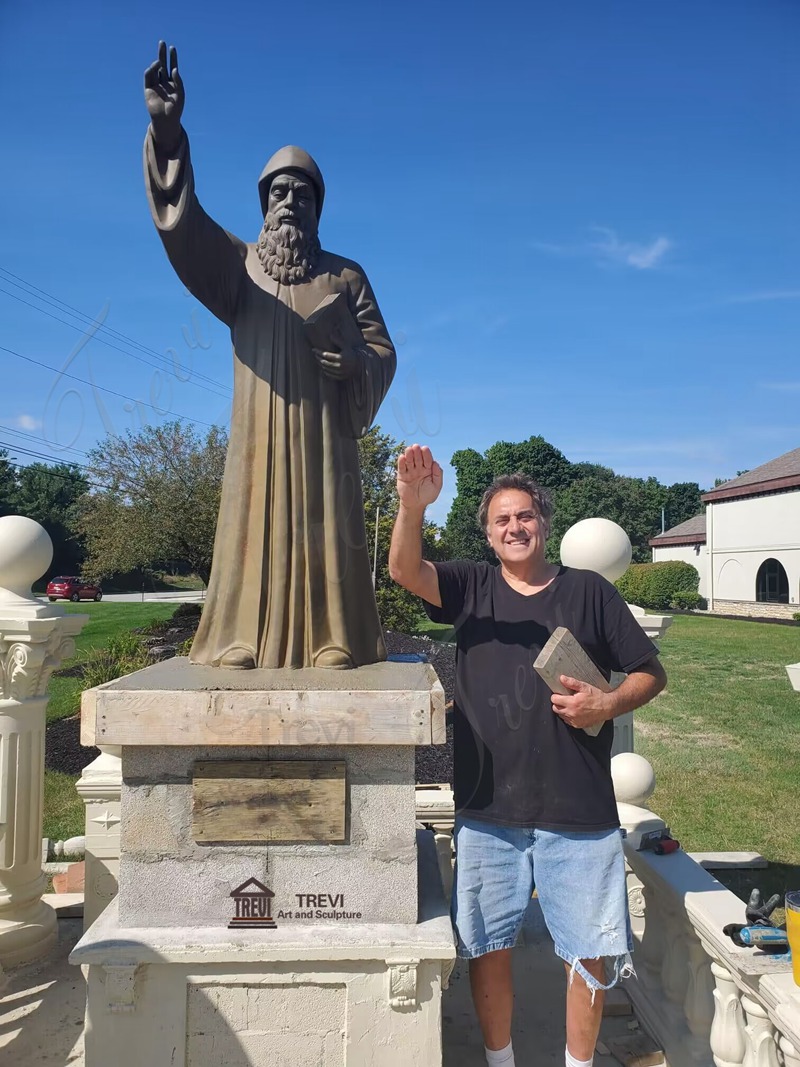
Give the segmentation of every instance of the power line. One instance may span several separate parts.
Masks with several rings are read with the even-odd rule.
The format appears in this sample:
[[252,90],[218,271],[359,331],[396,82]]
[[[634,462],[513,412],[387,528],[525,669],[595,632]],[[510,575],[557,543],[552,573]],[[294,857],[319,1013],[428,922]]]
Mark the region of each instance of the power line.
[[[96,385],[91,382],[53,367],[49,365],[1,345],[0,350],[28,362],[48,370],[54,373],[101,391],[129,401],[135,404],[141,403],[134,398],[103,386]],[[209,423],[198,419],[194,419],[180,413],[165,409],[161,414],[168,415],[196,424],[213,428],[216,424]]]
[[[113,344],[97,334],[105,328],[101,323],[95,335],[95,339],[105,346],[158,370],[170,372],[174,369],[166,358],[156,355],[161,362],[157,363],[142,356]],[[0,292],[48,317],[65,325],[79,332],[85,332],[85,327],[68,321],[30,302],[0,286]],[[192,382],[190,378],[187,382],[223,398],[230,398],[230,391],[223,392],[213,389],[199,381]],[[210,382],[224,390],[225,386],[196,371],[196,377],[201,378]],[[96,325],[93,320],[79,312],[66,312],[84,318],[90,325]],[[139,344],[135,341],[127,343]]]
[[[6,281],[18,288],[55,307],[59,310],[64,310],[92,326],[96,325],[97,320],[50,293],[5,268],[0,265],[0,273],[7,275]],[[120,332],[103,323],[97,328],[113,337],[154,356],[170,370],[174,369],[163,354]],[[195,372],[195,376],[204,380],[230,394],[230,391],[226,385],[200,372]]]
[[52,448],[57,448],[66,451],[74,452],[88,458],[89,454],[84,451],[71,446],[58,446],[53,444],[45,438],[38,435],[33,434],[1,424],[0,425],[0,430],[10,433],[17,436],[22,436],[46,444]]
[[[8,442],[0,441],[0,448],[6,448],[30,457],[38,461],[63,462],[51,457]],[[82,475],[83,479],[89,487],[111,491],[114,487],[92,481]],[[51,477],[56,477],[66,481],[73,481],[70,476],[51,469],[46,472]],[[91,469],[83,464],[72,463],[68,465],[78,468],[81,472]],[[25,465],[17,464],[20,469],[25,469]],[[11,459],[17,459],[14,455]]]

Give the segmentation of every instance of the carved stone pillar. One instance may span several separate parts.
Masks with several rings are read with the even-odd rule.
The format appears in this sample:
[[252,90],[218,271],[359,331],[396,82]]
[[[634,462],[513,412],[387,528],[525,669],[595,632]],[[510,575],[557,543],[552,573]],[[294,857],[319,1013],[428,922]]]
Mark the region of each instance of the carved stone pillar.
[[694,930],[690,928],[687,945],[688,949],[689,981],[684,1000],[684,1012],[690,1032],[696,1038],[706,1042],[714,1017],[714,1002],[713,998],[714,980],[710,969],[711,961]]
[[114,746],[100,748],[101,755],[85,768],[75,787],[85,803],[85,872],[84,929],[88,929],[117,893],[120,851],[120,802],[122,782],[121,763],[121,748]]
[[778,1051],[776,1031],[765,1010],[759,1002],[743,994],[741,1001],[747,1020],[745,1028],[746,1046],[743,1067],[781,1067]]
[[779,1048],[783,1055],[784,1063],[785,1067],[800,1067],[800,1051],[787,1037],[779,1034]]
[[41,854],[46,692],[51,673],[74,651],[74,636],[82,629],[87,617],[65,614],[63,609],[42,603],[29,592],[32,582],[46,570],[52,557],[52,542],[40,524],[19,516],[0,517],[0,965],[7,967],[28,962],[46,953],[56,939],[56,915],[41,899],[46,884]]
[[711,970],[715,983],[713,994],[714,1004],[714,1017],[711,1028],[710,1043],[716,1067],[740,1067],[744,1060],[746,1048],[745,1022],[741,1002],[741,995],[728,969],[715,960],[711,960]]

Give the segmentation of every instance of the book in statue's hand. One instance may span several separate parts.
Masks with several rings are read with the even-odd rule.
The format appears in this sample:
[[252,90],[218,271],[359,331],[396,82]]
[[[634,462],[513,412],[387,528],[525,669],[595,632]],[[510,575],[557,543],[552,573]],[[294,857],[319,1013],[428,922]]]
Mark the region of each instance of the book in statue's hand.
[[[535,670],[553,692],[563,695],[572,695],[571,691],[565,688],[560,679],[562,675],[574,678],[590,685],[605,693],[611,692],[614,688],[603,675],[571,632],[565,627],[557,627],[537,657],[533,665]],[[588,735],[597,736],[602,728],[603,722],[583,728]]]
[[342,292],[328,294],[304,321],[305,334],[312,348],[322,351],[331,351],[340,352],[349,347],[356,348],[363,346],[364,340],[359,327],[348,306],[346,294]]

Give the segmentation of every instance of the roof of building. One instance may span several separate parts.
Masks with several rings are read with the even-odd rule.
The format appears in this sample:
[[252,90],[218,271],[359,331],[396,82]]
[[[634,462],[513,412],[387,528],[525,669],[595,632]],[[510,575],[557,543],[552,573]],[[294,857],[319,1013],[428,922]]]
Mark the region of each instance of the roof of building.
[[800,448],[797,448],[718,486],[702,495],[701,500],[712,503],[738,497],[758,495],[800,487]]
[[706,519],[704,511],[650,539],[648,544],[655,547],[669,545],[692,544],[701,544],[706,542]]

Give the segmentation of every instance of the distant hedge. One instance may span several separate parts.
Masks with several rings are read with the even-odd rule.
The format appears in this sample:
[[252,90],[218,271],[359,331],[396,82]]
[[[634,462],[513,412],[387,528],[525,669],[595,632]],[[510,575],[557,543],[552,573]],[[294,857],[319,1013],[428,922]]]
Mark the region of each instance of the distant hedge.
[[680,561],[663,561],[654,563],[632,564],[628,570],[615,584],[626,602],[646,608],[661,610],[668,610],[678,594],[697,593],[699,584],[699,573],[693,565]]

